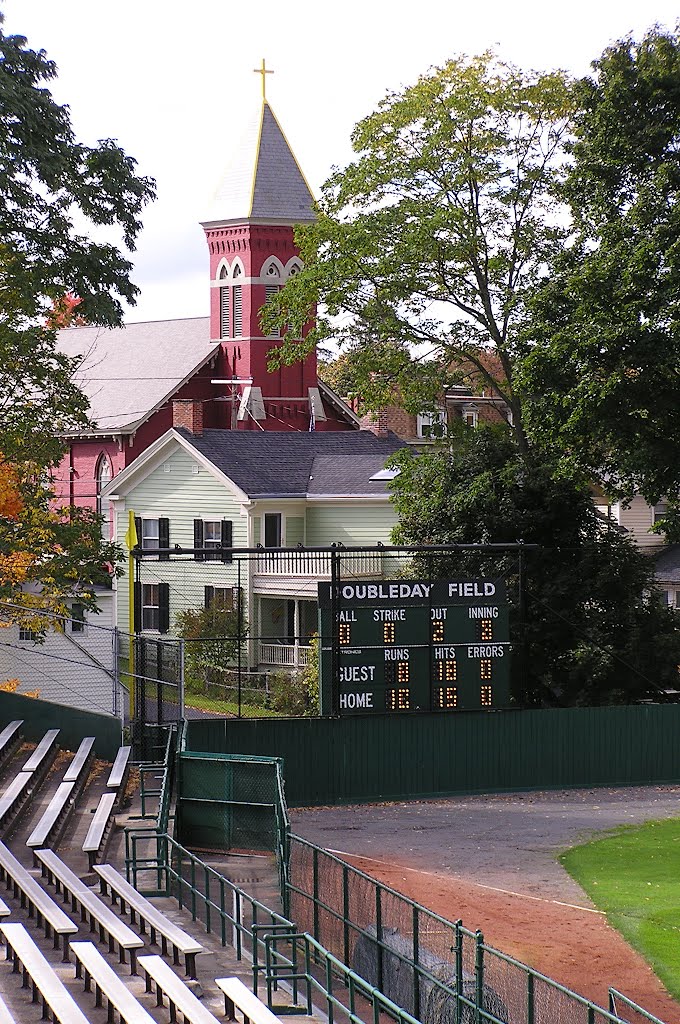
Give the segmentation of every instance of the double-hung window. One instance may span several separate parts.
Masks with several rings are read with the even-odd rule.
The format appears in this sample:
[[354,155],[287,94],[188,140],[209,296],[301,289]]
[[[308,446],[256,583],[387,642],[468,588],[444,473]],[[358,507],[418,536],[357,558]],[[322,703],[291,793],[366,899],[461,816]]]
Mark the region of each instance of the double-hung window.
[[159,519],[142,519],[142,529],[141,546],[143,550],[156,550],[160,547],[159,530]]
[[156,551],[160,550],[167,552],[158,555],[159,560],[166,560],[170,557],[167,551],[170,545],[169,519],[164,517],[157,518],[137,517],[135,521],[138,544],[143,551]]
[[169,631],[169,585],[163,582],[158,583],[135,583],[135,613],[136,627],[144,631],[150,631],[165,633]]
[[71,610],[70,629],[71,633],[85,633],[85,608],[83,604],[78,602],[76,602],[71,605]]
[[194,524],[194,537],[195,561],[221,561],[227,563],[231,562],[233,557],[231,551],[227,550],[233,546],[233,524],[231,520],[213,520],[195,519]]
[[204,588],[204,602],[206,609],[212,609],[222,611],[233,611],[237,609],[240,596],[240,588],[228,586],[218,586],[206,585]]

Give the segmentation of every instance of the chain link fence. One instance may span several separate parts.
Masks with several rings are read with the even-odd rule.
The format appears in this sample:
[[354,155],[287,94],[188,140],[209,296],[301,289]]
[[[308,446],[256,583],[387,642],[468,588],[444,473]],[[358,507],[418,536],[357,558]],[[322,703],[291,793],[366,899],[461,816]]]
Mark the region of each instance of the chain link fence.
[[[138,636],[160,637],[162,643],[183,645],[185,706],[188,718],[211,714],[246,717],[317,715],[322,710],[319,692],[320,651],[325,651],[325,679],[336,678],[328,700],[338,706],[339,648],[351,657],[347,625],[337,628],[342,617],[331,595],[328,615],[319,617],[319,587],[330,595],[354,592],[364,596],[386,581],[422,580],[424,595],[446,574],[460,578],[473,571],[486,574],[506,597],[516,646],[521,636],[521,587],[523,550],[520,545],[444,546],[437,548],[345,548],[335,545],[323,548],[290,548],[217,551],[207,559],[204,551],[172,550],[160,553],[136,551],[134,619]],[[380,692],[381,705],[373,710],[447,710],[434,679],[440,666],[409,636],[403,622],[393,627],[395,650],[411,643],[411,658],[431,660],[411,669],[412,685],[422,687],[424,698],[399,705],[397,683],[385,683],[393,702]],[[411,611],[428,623],[428,639],[434,643],[429,628],[433,599],[426,596]],[[125,617],[127,597],[122,587],[119,593],[119,616]],[[467,628],[471,638],[479,639],[477,622]],[[468,616],[463,601],[459,614]],[[486,626],[490,635],[496,624]],[[382,633],[375,646],[383,645]]]
[[485,943],[482,934],[448,921],[380,883],[335,856],[298,837],[291,836],[288,886],[290,917],[305,931],[372,985],[425,1024],[471,1024],[480,1020],[505,1024],[591,1024],[660,1022],[620,996],[610,1012]]

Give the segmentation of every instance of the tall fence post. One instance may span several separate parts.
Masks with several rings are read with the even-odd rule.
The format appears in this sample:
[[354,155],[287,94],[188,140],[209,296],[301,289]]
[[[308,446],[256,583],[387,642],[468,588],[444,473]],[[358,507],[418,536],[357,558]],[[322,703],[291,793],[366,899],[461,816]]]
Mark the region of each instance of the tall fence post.
[[331,544],[330,554],[331,584],[331,689],[332,696],[331,703],[331,713],[336,717],[339,713],[339,680],[340,670],[339,633],[340,577],[339,554],[335,544]]
[[454,928],[455,954],[456,997],[455,1010],[455,1024],[461,1024],[462,1016],[462,1005],[461,998],[463,991],[463,951],[462,920],[460,919],[455,922]]
[[180,639],[179,644],[179,692],[178,696],[179,710],[179,718],[181,722],[184,719],[185,713],[185,643],[184,639]]
[[413,908],[412,921],[413,943],[412,952],[414,968],[413,973],[413,1015],[419,1020],[421,1019],[420,1010],[420,982],[419,959],[419,912],[418,908],[415,904]]
[[316,941],[320,941],[319,928],[319,882],[318,859],[318,849],[314,846],[313,853],[313,934]]
[[377,884],[375,890],[376,931],[376,940],[377,944],[376,948],[377,964],[377,987],[382,993],[383,989],[383,942],[382,919],[382,913],[381,886]]
[[475,1024],[481,1024],[482,1018],[481,1012],[484,1008],[484,962],[483,933],[478,929],[475,933]]

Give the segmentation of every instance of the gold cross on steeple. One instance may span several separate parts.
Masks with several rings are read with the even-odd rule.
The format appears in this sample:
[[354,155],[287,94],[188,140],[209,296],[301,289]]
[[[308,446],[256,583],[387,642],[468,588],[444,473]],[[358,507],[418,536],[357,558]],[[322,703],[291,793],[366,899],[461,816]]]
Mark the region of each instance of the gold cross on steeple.
[[270,74],[274,73],[273,70],[267,69],[265,65],[265,60],[263,57],[261,64],[261,68],[253,69],[254,73],[261,74],[262,78],[262,96],[263,100],[266,100],[265,79],[266,74]]

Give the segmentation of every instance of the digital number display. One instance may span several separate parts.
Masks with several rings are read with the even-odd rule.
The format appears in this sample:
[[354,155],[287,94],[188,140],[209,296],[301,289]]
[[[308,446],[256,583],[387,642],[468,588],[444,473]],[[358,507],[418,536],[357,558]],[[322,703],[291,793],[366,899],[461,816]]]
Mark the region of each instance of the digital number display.
[[410,580],[360,581],[356,579],[339,583],[333,601],[329,582],[319,584],[320,687],[323,714],[357,714],[397,712],[486,710],[508,706],[510,690],[510,657],[509,618],[504,582],[492,579],[418,581]]

